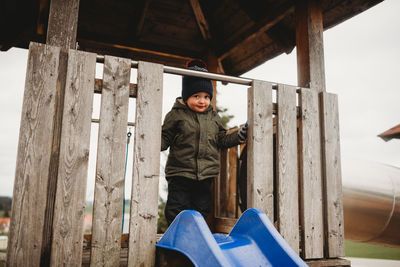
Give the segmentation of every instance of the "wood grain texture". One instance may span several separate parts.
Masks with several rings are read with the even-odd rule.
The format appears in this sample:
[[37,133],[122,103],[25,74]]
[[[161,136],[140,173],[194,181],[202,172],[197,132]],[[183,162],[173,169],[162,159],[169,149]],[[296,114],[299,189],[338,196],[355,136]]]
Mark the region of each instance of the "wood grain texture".
[[247,167],[247,208],[256,208],[264,211],[272,222],[274,221],[273,172],[273,133],[272,110],[272,83],[262,81],[254,80],[252,86],[248,91],[248,121],[249,127],[247,137],[248,150]]
[[323,239],[324,235],[323,218],[322,183],[321,141],[320,130],[319,108],[318,93],[314,90],[302,88],[300,95],[301,116],[300,139],[300,187],[301,192],[300,203],[300,219],[302,227],[302,255],[304,259],[323,258]]
[[324,192],[325,226],[326,253],[325,257],[329,258],[342,257],[344,256],[344,228],[343,213],[342,190],[341,164],[340,157],[340,143],[339,126],[338,103],[337,95],[328,93],[320,93],[320,99],[322,115],[322,136],[323,166]]
[[228,154],[228,160],[229,164],[228,171],[229,177],[228,186],[229,184],[228,193],[228,202],[226,207],[227,211],[227,216],[230,218],[235,218],[237,205],[236,199],[237,199],[236,193],[237,191],[237,175],[238,169],[237,171],[238,165],[238,147],[236,146],[230,148]]
[[297,144],[296,106],[296,87],[293,86],[279,85],[277,92],[278,115],[277,122],[276,146],[277,194],[277,203],[278,229],[283,237],[297,254],[299,251],[299,232],[298,187]]
[[53,127],[53,118],[55,111],[55,100],[60,49],[31,42],[29,51],[21,119],[14,186],[12,206],[12,215],[9,234],[7,256],[7,266],[39,266],[42,243],[43,229],[45,214],[49,169],[51,155]]
[[[102,92],[103,84],[103,80],[101,79],[95,79],[95,82],[94,93],[101,94]],[[134,98],[136,98],[137,92],[137,84],[130,83],[129,88],[129,97]]]
[[80,0],[52,0],[50,3],[50,11],[48,24],[46,44],[57,46],[68,49],[76,49],[76,42],[78,19],[79,8],[79,4]]
[[136,106],[136,125],[134,138],[135,142],[134,146],[131,202],[129,250],[128,266],[154,266],[155,262],[155,244],[157,229],[158,203],[158,191],[160,167],[161,130],[162,108],[163,65],[144,62],[139,61],[138,70],[138,92]]
[[60,156],[53,226],[52,251],[50,261],[50,265],[55,266],[78,266],[81,264],[82,252],[83,230],[83,221],[84,213],[88,163],[93,94],[95,71],[96,55],[91,53],[82,52],[74,50],[69,50],[69,54],[67,74],[61,137]]
[[321,92],[326,90],[325,79],[324,51],[323,42],[323,19],[322,12],[323,12],[320,1],[316,0],[302,0],[300,1],[296,1],[295,9],[296,19],[296,36],[298,80],[298,85],[302,87],[308,87]]
[[130,77],[131,68],[129,59],[127,59],[105,56],[102,93],[101,102],[99,131],[97,155],[96,168],[96,179],[94,195],[92,235],[91,266],[118,266],[120,261],[120,245],[123,206],[124,180],[124,172],[126,149],[126,138],[128,114],[129,97]]

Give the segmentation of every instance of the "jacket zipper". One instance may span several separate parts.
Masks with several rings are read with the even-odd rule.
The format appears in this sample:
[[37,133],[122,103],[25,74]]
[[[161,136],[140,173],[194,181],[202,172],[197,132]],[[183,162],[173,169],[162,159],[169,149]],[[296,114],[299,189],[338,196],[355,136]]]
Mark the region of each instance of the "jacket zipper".
[[194,114],[196,115],[197,125],[197,130],[196,147],[195,163],[196,167],[196,179],[199,180],[198,174],[198,157],[199,153],[200,137],[200,126],[199,119],[197,115],[198,114]]

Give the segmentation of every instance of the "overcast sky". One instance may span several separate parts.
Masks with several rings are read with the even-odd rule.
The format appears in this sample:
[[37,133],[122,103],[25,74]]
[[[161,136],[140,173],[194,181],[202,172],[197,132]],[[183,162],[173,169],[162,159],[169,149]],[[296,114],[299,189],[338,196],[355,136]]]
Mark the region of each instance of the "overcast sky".
[[[400,167],[400,140],[385,142],[377,137],[378,134],[400,123],[400,18],[398,14],[400,10],[400,0],[387,0],[382,3],[343,23],[329,30],[324,32],[324,45],[327,91],[339,95],[339,109],[342,156],[370,160]],[[27,50],[11,49],[6,52],[0,52],[0,166],[0,195],[12,196],[17,149],[27,57]],[[243,77],[295,85],[297,84],[296,49],[291,54],[280,56],[243,75]],[[245,123],[247,114],[247,90],[246,86],[218,85],[218,106],[228,108],[228,113],[235,116],[229,126]],[[163,111],[164,115],[171,108],[176,96],[180,96],[181,86],[181,78],[174,75],[164,75],[164,96]],[[94,178],[94,159],[95,151],[91,151],[91,159],[89,167],[89,180]],[[97,135],[97,127],[93,125],[91,142],[94,148]],[[89,200],[94,191],[88,188]],[[101,65],[96,76],[101,77]],[[127,172],[127,180],[131,178],[131,171]],[[133,120],[132,112],[129,120]]]

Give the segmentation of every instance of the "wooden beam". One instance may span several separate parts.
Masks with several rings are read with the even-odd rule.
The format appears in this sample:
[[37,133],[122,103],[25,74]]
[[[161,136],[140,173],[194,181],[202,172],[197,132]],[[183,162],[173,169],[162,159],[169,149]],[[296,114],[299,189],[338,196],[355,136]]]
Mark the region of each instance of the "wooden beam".
[[297,56],[298,80],[298,86],[312,88],[316,91],[321,92],[326,90],[325,81],[324,53],[323,44],[323,19],[321,2],[317,0],[301,0],[296,2],[296,34]]
[[222,51],[218,56],[219,59],[222,60],[233,53],[239,49],[241,43],[257,38],[260,34],[264,34],[264,32],[271,28],[275,25],[294,10],[294,8],[290,0],[288,3],[278,7],[271,7],[272,12],[270,12],[271,15],[267,16],[262,20],[251,26],[246,26],[240,29],[226,41],[224,47]]
[[20,127],[12,206],[12,214],[9,233],[7,256],[7,266],[40,266],[44,235],[47,229],[44,228],[46,218],[45,214],[47,198],[47,191],[51,178],[51,167],[53,152],[53,146],[52,139],[54,128],[56,108],[56,103],[59,98],[56,88],[59,83],[59,64],[63,59],[59,47],[48,47],[43,44],[31,43],[28,58],[22,113]]
[[145,0],[143,1],[135,1],[135,4],[136,2],[138,6],[137,7],[138,12],[135,13],[135,19],[137,19],[137,21],[135,24],[135,28],[136,30],[135,35],[135,39],[138,39],[142,33],[144,22],[148,8],[150,0]]
[[204,40],[208,41],[209,40],[212,38],[207,20],[206,20],[202,10],[200,4],[198,0],[190,0],[190,3],[194,13],[198,26]]
[[[94,93],[101,94],[103,90],[103,81],[102,79],[98,79],[96,78],[95,80]],[[129,97],[134,98],[136,98],[137,94],[137,84],[130,83],[129,86]]]
[[76,47],[77,26],[78,22],[79,4],[79,0],[51,0],[50,6],[50,10],[46,43],[50,45],[58,46],[64,48],[69,49],[67,48],[75,49]]

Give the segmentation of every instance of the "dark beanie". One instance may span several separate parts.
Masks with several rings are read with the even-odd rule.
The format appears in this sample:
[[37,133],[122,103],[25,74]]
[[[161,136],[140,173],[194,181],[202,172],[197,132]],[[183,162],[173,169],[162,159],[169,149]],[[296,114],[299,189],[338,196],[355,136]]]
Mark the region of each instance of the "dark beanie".
[[[183,76],[182,81],[182,98],[185,103],[187,99],[194,94],[200,92],[205,92],[209,94],[211,100],[213,97],[213,88],[211,80],[204,78],[195,77],[191,76]],[[204,62],[200,60],[192,60],[187,63],[187,68],[192,70],[208,72],[208,71]]]

